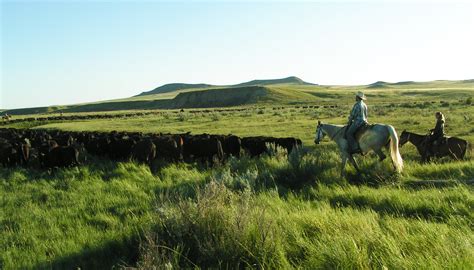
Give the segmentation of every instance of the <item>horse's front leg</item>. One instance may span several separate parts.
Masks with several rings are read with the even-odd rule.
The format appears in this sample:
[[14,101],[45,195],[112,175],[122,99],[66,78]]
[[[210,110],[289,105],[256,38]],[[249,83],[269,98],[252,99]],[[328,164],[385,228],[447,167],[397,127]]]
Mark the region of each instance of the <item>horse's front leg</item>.
[[429,154],[427,152],[423,153],[423,154],[421,158],[422,163],[426,163],[430,162],[431,158]]
[[345,167],[348,159],[347,155],[344,154],[342,155],[341,156],[342,161],[341,166],[341,177],[344,178],[345,176]]
[[349,159],[351,163],[354,167],[356,169],[357,173],[361,173],[360,172],[358,165],[356,161],[352,155],[351,154]]

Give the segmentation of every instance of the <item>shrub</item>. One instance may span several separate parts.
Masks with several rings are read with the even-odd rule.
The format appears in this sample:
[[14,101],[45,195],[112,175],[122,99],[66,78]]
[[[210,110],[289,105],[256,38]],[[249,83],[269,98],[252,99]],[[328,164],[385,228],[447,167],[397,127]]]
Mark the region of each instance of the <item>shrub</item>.
[[145,241],[141,261],[140,268],[151,269],[158,265],[167,265],[177,269],[194,267],[198,266],[204,268],[238,268],[242,267],[259,268],[288,268],[289,264],[282,255],[279,228],[270,215],[256,206],[257,200],[248,192],[237,194],[232,192],[221,183],[211,181],[207,186],[199,191],[195,202],[187,200],[182,200],[176,204],[164,206],[159,213],[159,222],[153,233],[149,234]]
[[221,118],[219,114],[217,113],[212,113],[211,116],[211,120],[214,121],[219,121]]
[[188,120],[188,115],[184,113],[180,113],[177,118],[177,120],[183,122],[187,120]]

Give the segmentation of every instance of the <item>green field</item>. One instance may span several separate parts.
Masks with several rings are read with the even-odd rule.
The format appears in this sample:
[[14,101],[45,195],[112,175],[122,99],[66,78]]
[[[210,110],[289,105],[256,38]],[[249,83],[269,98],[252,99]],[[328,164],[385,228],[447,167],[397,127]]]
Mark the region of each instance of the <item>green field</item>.
[[[184,113],[166,112],[162,114],[139,117],[65,122],[28,122],[13,124],[6,127],[75,130],[120,130],[150,132],[181,132],[270,136],[281,137],[293,136],[303,139],[305,148],[288,156],[279,150],[254,160],[248,157],[230,160],[224,165],[208,168],[201,164],[156,164],[153,174],[148,167],[130,162],[115,162],[90,156],[88,163],[78,168],[60,169],[54,173],[22,168],[0,168],[0,269],[54,268],[69,269],[73,268],[92,269],[131,266],[142,268],[231,268],[374,269],[474,269],[474,162],[471,149],[464,161],[438,160],[429,164],[421,164],[413,146],[407,145],[400,149],[406,167],[401,175],[392,173],[389,159],[380,164],[374,156],[358,157],[363,173],[358,176],[350,166],[347,180],[339,177],[339,158],[334,144],[326,139],[322,145],[315,146],[312,142],[317,121],[340,124],[345,122],[353,100],[353,94],[361,87],[298,85],[267,85],[272,98],[247,105],[239,104],[245,111],[217,111],[192,113],[187,108]],[[474,107],[468,100],[474,96],[473,83],[440,81],[427,83],[378,84],[366,87],[370,122],[392,124],[399,133],[403,130],[424,134],[434,126],[434,112],[441,111],[447,116],[446,132],[474,143]],[[302,108],[306,105],[318,105],[320,108]],[[334,108],[324,108],[323,105],[338,105]],[[153,98],[142,96],[131,99]]]

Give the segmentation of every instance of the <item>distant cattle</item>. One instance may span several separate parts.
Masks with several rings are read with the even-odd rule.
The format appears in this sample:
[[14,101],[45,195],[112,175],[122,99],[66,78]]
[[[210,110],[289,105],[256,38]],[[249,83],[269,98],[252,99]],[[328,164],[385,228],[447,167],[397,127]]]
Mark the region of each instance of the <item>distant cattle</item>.
[[282,147],[288,152],[301,145],[301,140],[294,138],[277,138],[261,136],[241,138],[235,135],[213,135],[207,134],[193,135],[189,133],[181,134],[143,134],[139,132],[80,132],[37,130],[23,130],[10,128],[0,129],[0,165],[7,166],[28,165],[37,168],[49,168],[75,166],[86,161],[87,154],[118,160],[127,160],[131,158],[140,162],[151,163],[155,159],[162,159],[168,162],[175,162],[185,160],[186,162],[201,161],[208,163],[223,162],[225,157],[240,157],[242,152],[247,152],[251,156],[258,156],[268,151],[269,144]]

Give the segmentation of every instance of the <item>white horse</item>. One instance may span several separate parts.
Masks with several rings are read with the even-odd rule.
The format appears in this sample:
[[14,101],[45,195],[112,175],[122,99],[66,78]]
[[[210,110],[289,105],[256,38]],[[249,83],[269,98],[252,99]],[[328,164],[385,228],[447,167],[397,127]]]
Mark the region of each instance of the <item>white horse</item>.
[[[386,157],[382,150],[384,146],[387,150],[390,146],[390,154],[394,168],[399,174],[403,168],[403,161],[398,149],[398,136],[393,126],[380,124],[375,124],[361,134],[358,139],[359,145],[363,156],[372,150],[379,156],[380,161],[383,161]],[[315,143],[319,144],[326,134],[331,140],[335,141],[339,148],[342,160],[341,175],[343,178],[345,175],[345,166],[348,159],[359,173],[359,169],[357,164],[349,150],[349,146],[347,141],[345,138],[345,126],[341,125],[322,124],[319,120],[318,122],[316,133]]]

